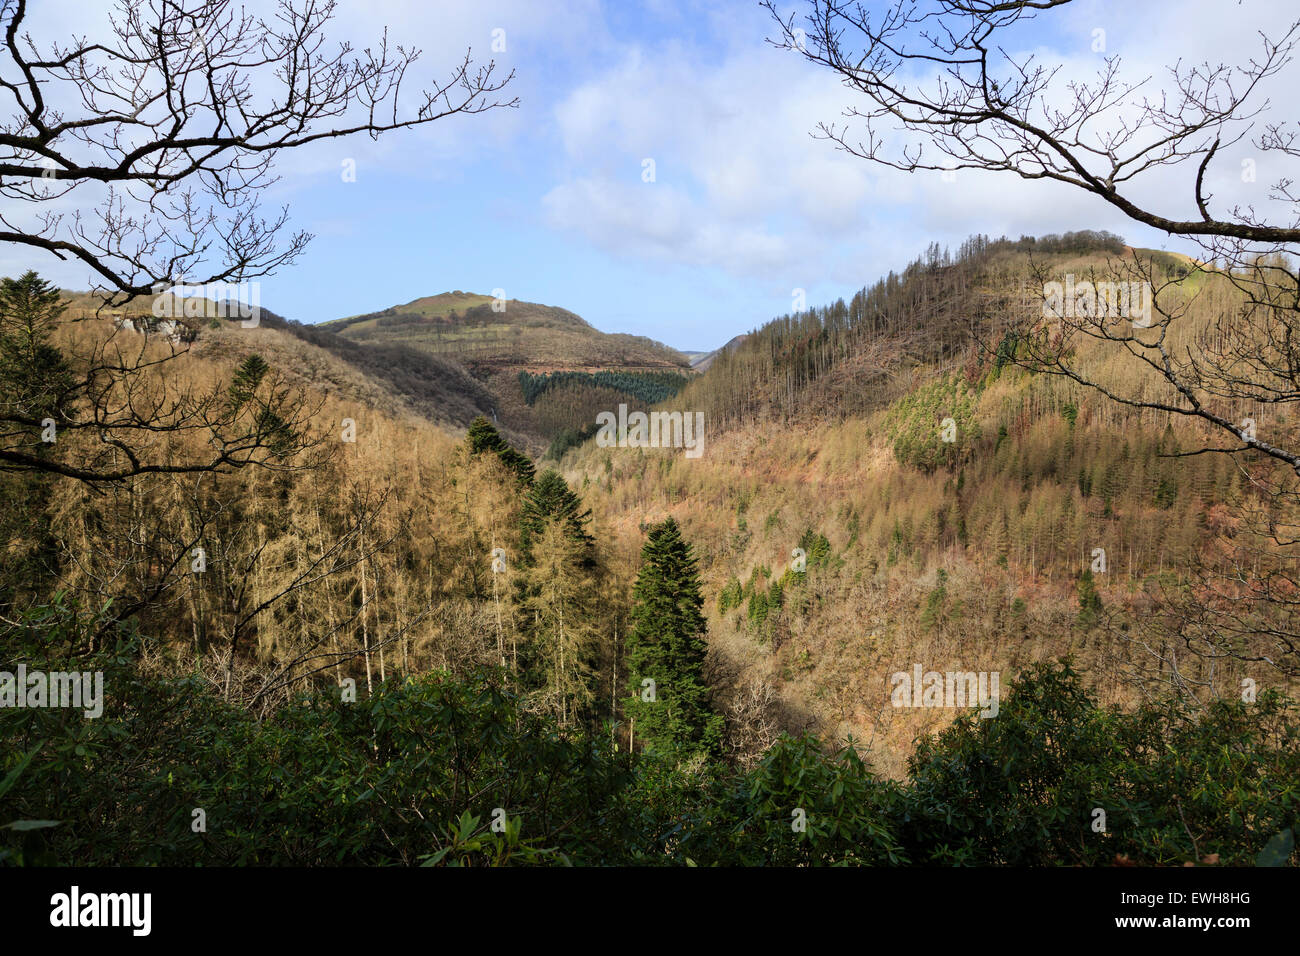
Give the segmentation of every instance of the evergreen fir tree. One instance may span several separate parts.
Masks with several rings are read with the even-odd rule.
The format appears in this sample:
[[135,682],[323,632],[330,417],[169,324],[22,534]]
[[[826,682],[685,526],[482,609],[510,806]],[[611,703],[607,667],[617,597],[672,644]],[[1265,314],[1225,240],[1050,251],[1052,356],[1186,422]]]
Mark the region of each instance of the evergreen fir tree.
[[[4,437],[7,448],[38,457],[51,456],[54,446],[41,438],[46,419],[53,419],[60,428],[65,422],[64,408],[76,394],[74,374],[61,351],[50,343],[52,331],[65,309],[59,290],[30,270],[17,279],[0,279],[0,405],[9,417]],[[51,477],[35,471],[19,470],[15,473],[0,474],[0,541],[6,542],[2,564],[9,582],[21,581],[34,596],[53,584],[59,560],[51,513],[47,508],[52,485]],[[0,595],[0,610],[10,614],[16,595]]]
[[236,371],[229,388],[230,403],[234,409],[242,408],[252,397],[270,369],[268,364],[257,353],[248,356]]
[[488,451],[495,453],[508,468],[515,473],[521,485],[529,485],[534,481],[535,467],[529,458],[512,447],[500,434],[484,416],[478,416],[470,425],[467,432],[467,439],[471,453],[476,455]]
[[29,270],[17,279],[5,278],[0,281],[0,401],[13,413],[36,421],[52,415],[72,386],[72,374],[61,352],[49,342],[51,333],[59,317],[65,310],[58,288],[41,279],[35,271]]
[[1082,573],[1078,587],[1078,598],[1080,609],[1077,619],[1079,626],[1090,627],[1098,622],[1102,609],[1102,604],[1100,596],[1096,589],[1091,569],[1087,568]]
[[247,425],[255,430],[267,447],[277,454],[284,455],[291,453],[298,437],[296,433],[273,406],[275,395],[283,396],[283,391],[271,386],[271,398],[258,398],[257,391],[271,371],[270,365],[259,355],[255,353],[248,356],[237,369],[228,388],[228,407],[232,416],[250,408]]
[[521,649],[525,668],[522,678],[531,698],[552,714],[562,727],[590,717],[596,689],[596,644],[598,633],[592,608],[594,582],[584,560],[588,547],[573,538],[563,520],[547,519],[537,535],[534,562],[521,576],[528,581],[518,602],[525,640]]
[[520,635],[519,680],[529,692],[544,695],[564,724],[593,698],[588,679],[595,671],[594,625],[590,602],[596,568],[594,540],[586,528],[592,514],[557,472],[548,469],[529,488],[520,513],[520,568],[515,580],[516,627]]
[[595,542],[586,527],[591,519],[591,509],[581,510],[582,501],[569,487],[561,475],[549,468],[536,479],[525,498],[520,517],[521,549],[525,554],[529,553],[533,539],[540,534],[549,520],[561,521],[567,534],[577,545],[589,548]]
[[723,718],[712,709],[702,671],[707,648],[704,638],[706,623],[701,610],[703,602],[696,560],[673,517],[651,529],[642,551],[642,565],[634,591],[635,603],[627,648],[631,697],[626,712],[635,722],[635,738],[651,749],[686,756],[715,752],[721,738]]

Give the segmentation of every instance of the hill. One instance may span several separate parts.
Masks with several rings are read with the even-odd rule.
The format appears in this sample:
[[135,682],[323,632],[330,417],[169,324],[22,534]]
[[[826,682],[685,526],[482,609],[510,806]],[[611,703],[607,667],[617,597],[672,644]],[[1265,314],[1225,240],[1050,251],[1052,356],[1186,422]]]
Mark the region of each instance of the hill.
[[732,351],[740,345],[748,337],[748,333],[742,333],[734,337],[718,349],[705,353],[696,353],[691,356],[691,367],[698,372],[706,372],[719,355]]
[[337,390],[375,407],[412,413],[453,431],[463,429],[479,415],[492,419],[509,440],[534,454],[559,453],[590,434],[597,413],[628,402],[646,405],[645,394],[673,393],[687,382],[692,369],[686,356],[646,337],[601,332],[567,309],[511,300],[494,305],[493,297],[450,291],[372,313],[310,325],[287,319],[262,306],[256,327],[247,328],[234,307],[199,297],[134,300],[110,309],[91,293],[64,290],[65,317],[75,321],[111,321],[131,332],[151,331],[212,356],[226,351],[239,360],[256,350],[265,351],[304,384],[318,385],[327,395]]
[[525,446],[537,454],[557,440],[562,449],[592,424],[597,411],[613,408],[636,395],[606,382],[570,377],[559,388],[547,388],[539,405],[525,397],[520,384],[520,374],[535,376],[559,373],[617,373],[632,377],[690,373],[690,359],[674,349],[644,337],[599,331],[579,316],[562,308],[517,300],[498,300],[486,295],[454,291],[420,298],[375,312],[324,322],[317,327],[366,348],[405,348],[457,363],[492,396],[491,413],[502,426],[526,437]]
[[[133,300],[110,309],[92,293],[63,290],[66,318],[76,321],[111,321],[129,332],[152,332],[210,355],[228,352],[239,360],[256,349],[266,352],[292,376],[329,394],[336,389],[385,411],[405,410],[451,430],[463,429],[477,416],[492,418],[510,441],[539,454],[560,435],[562,448],[594,419],[595,412],[637,397],[644,383],[684,385],[690,362],[680,353],[644,337],[599,332],[571,311],[513,300],[503,304],[504,312],[494,312],[492,297],[454,292],[426,297],[378,312],[310,325],[284,318],[267,308],[260,308],[256,326],[247,328],[234,307],[200,297]],[[530,376],[543,385],[526,398],[520,375]]]
[[[705,413],[707,451],[696,461],[675,450],[582,447],[564,456],[563,471],[632,562],[645,524],[672,515],[695,546],[703,578],[718,699],[748,721],[756,742],[782,730],[864,742],[884,771],[900,776],[913,738],[947,725],[952,712],[890,707],[890,677],[921,662],[927,670],[1016,673],[1035,661],[1072,654],[1095,692],[1108,704],[1133,705],[1150,684],[1176,680],[1230,697],[1250,668],[1202,645],[1208,628],[1195,614],[1205,601],[1248,600],[1243,574],[1265,581],[1256,535],[1268,529],[1269,504],[1225,456],[1178,457],[1203,435],[1173,432],[1169,414],[1125,409],[1076,384],[1016,366],[1016,346],[999,332],[1016,315],[1041,307],[1030,292],[1037,268],[1080,275],[1129,249],[1106,237],[1073,244],[975,239],[955,258],[933,253],[844,301],[768,322],[717,359],[663,408]],[[1171,349],[1187,348],[1234,299],[1230,283],[1204,276],[1184,327],[1170,336]],[[1103,348],[1084,345],[1077,364],[1101,380],[1159,390]],[[1252,602],[1254,654],[1276,654],[1262,622],[1278,611]],[[1187,645],[1171,665],[1167,634],[1180,634]],[[1188,263],[1148,252],[1171,271]],[[941,438],[940,424],[953,419],[952,442]]]
[[689,368],[689,360],[679,352],[645,337],[599,331],[577,315],[562,308],[515,300],[496,300],[491,296],[455,291],[424,297],[372,313],[324,322],[320,326],[359,342],[405,343],[436,354],[453,356],[468,365],[487,368],[500,366],[537,372],[565,369],[644,368]]

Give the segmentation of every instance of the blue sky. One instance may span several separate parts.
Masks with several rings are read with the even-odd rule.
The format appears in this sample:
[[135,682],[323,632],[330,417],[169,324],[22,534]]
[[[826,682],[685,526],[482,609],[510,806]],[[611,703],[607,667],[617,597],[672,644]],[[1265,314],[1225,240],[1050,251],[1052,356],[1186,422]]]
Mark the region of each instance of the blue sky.
[[[264,198],[267,205],[290,204],[292,225],[317,235],[297,263],[262,281],[261,305],[294,319],[313,322],[369,311],[451,289],[489,293],[569,308],[602,330],[647,335],[682,349],[708,349],[791,308],[794,289],[804,289],[809,305],[832,301],[907,263],[932,240],[953,246],[973,232],[1018,234],[1107,227],[1143,245],[1162,246],[1164,237],[1139,230],[1118,214],[1067,189],[964,171],[951,183],[933,174],[908,177],[855,159],[808,135],[820,120],[835,120],[848,99],[833,77],[764,42],[776,29],[758,2],[487,0],[464,3],[342,0],[328,34],[364,47],[388,24],[392,39],[424,49],[416,80],[443,73],[466,48],[515,72],[520,108],[448,120],[378,140],[333,141],[280,157],[281,182]],[[1178,56],[1229,59],[1255,42],[1251,17],[1234,18],[1199,37],[1163,29],[1173,16],[1185,24],[1224,6],[1206,1],[1123,4],[1084,1],[1042,20],[1023,43],[1082,77],[1099,67],[1093,31],[1106,29],[1107,53],[1121,55],[1134,73],[1154,73]],[[42,39],[65,39],[72,9],[86,23],[82,0],[49,0],[33,17],[32,32]],[[68,287],[86,288],[87,278],[34,252],[0,249],[0,271],[33,266]],[[1164,211],[1186,215],[1181,175],[1153,182],[1151,195]],[[1263,26],[1287,17],[1281,1],[1246,3]],[[1234,189],[1234,157],[1226,157],[1220,196]],[[343,182],[343,161],[356,161],[356,182]],[[496,29],[505,30],[505,52],[490,51]],[[655,182],[641,178],[645,159],[655,162]]]

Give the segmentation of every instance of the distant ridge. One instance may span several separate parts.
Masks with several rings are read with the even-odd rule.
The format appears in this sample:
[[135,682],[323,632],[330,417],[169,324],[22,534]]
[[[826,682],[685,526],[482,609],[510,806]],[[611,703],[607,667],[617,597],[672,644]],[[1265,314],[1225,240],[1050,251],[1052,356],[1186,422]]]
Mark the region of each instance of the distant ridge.
[[575,369],[639,369],[690,368],[689,359],[678,351],[646,337],[600,331],[578,315],[563,308],[513,299],[499,300],[487,295],[457,290],[418,298],[377,311],[323,322],[320,326],[359,342],[400,343],[440,355],[449,356],[478,367],[506,367],[536,371]]
[[730,340],[721,347],[711,352],[702,354],[692,358],[691,368],[698,372],[703,372],[708,369],[719,354],[732,350],[748,338],[749,333],[741,333]]

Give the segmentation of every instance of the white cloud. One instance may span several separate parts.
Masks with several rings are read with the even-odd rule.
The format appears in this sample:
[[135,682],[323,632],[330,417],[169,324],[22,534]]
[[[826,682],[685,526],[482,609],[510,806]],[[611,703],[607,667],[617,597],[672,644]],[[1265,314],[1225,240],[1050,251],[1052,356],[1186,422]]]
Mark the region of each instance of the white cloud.
[[732,272],[782,268],[790,258],[787,240],[757,227],[736,228],[716,220],[700,219],[696,203],[684,192],[670,185],[616,182],[606,178],[584,178],[558,186],[543,198],[543,205],[553,226],[582,234],[597,246],[622,254],[700,266],[717,266]]
[[[543,203],[553,225],[579,232],[597,245],[622,253],[644,253],[697,265],[715,265],[741,275],[765,275],[775,268],[804,272],[825,242],[861,229],[865,204],[873,194],[873,170],[808,137],[810,119],[819,109],[839,110],[842,96],[835,82],[765,45],[756,45],[707,62],[677,45],[653,51],[631,48],[617,65],[572,91],[555,109],[557,131],[565,153],[561,183],[547,193]],[[641,182],[642,160],[655,161],[655,183]]]
[[[932,238],[955,243],[973,232],[1018,234],[1105,227],[1145,243],[1159,244],[1163,236],[1137,225],[1111,206],[1074,188],[964,170],[950,183],[936,173],[908,176],[851,156],[810,135],[820,121],[838,122],[850,96],[834,76],[756,39],[765,25],[756,21],[751,44],[733,42],[712,52],[686,47],[682,41],[625,47],[619,61],[572,90],[553,111],[564,158],[543,204],[552,224],[619,255],[643,255],[723,268],[737,275],[769,277],[774,268],[792,275],[849,276],[855,283],[912,257]],[[1276,37],[1295,15],[1282,0],[1243,5],[1240,16],[1225,16],[1221,4],[1195,0],[1189,3],[1079,5],[1060,16],[1041,16],[1025,35],[1045,65],[1062,64],[1054,87],[1059,91],[1069,80],[1094,80],[1104,56],[1091,50],[1094,29],[1106,30],[1106,54],[1121,55],[1125,79],[1151,78],[1141,91],[1156,99],[1173,85],[1166,68],[1179,60],[1244,63],[1259,52],[1261,27]],[[1196,168],[1188,164],[1147,173],[1135,183],[1135,194],[1149,207],[1176,217],[1192,215],[1190,186]],[[1245,147],[1238,147],[1213,168],[1209,181],[1221,213],[1240,202],[1266,208],[1266,181],[1277,178],[1261,157],[1258,184],[1243,183],[1239,168]],[[1297,69],[1292,66],[1287,80],[1270,83],[1274,109],[1285,103]],[[657,183],[639,183],[640,162],[645,156],[655,159]],[[1216,24],[1214,29],[1183,30],[1186,24]]]

